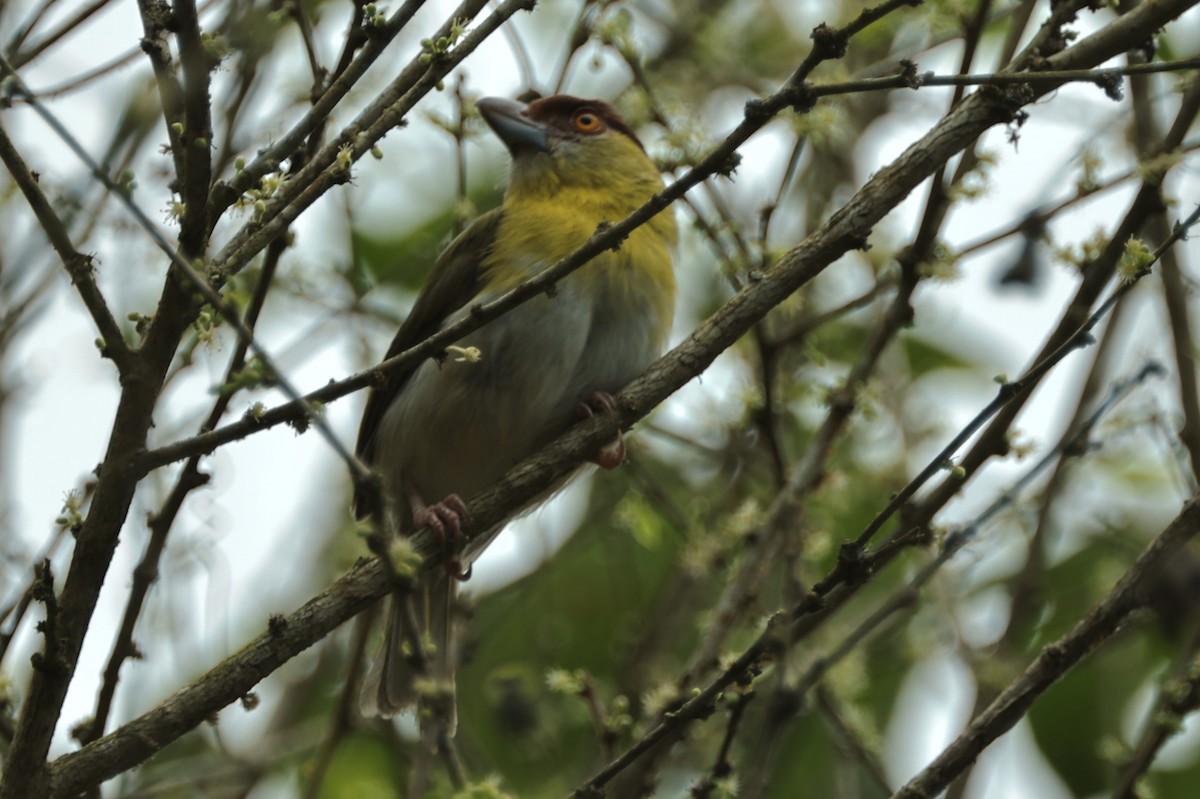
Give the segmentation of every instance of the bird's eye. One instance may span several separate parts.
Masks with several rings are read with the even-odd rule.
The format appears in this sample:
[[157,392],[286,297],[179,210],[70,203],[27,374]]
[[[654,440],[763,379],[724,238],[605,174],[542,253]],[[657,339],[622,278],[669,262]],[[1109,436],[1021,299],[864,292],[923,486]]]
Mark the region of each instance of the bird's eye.
[[603,127],[603,123],[597,114],[588,110],[582,110],[577,112],[572,119],[572,124],[577,131],[584,133],[595,133],[600,131]]

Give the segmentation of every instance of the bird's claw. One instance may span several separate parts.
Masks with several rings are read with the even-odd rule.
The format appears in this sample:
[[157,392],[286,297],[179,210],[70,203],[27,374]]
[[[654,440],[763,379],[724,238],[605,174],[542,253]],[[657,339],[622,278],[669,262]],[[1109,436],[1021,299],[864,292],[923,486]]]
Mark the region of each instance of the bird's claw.
[[464,568],[461,561],[457,559],[452,559],[447,561],[442,566],[451,579],[460,582],[464,582],[470,579],[473,572],[473,564],[469,564]]
[[[587,459],[592,462],[607,470],[615,469],[623,463],[626,457],[626,449],[623,434],[619,429],[615,440],[602,448],[594,455]],[[592,419],[597,412],[617,417],[617,406],[614,397],[606,392],[596,391],[578,405],[581,418]]]
[[594,455],[589,457],[588,460],[607,470],[615,469],[623,464],[626,458],[626,449],[623,434],[618,432],[617,437],[614,441],[603,447]]
[[617,405],[614,397],[609,392],[595,391],[585,400],[580,403],[580,413],[585,418],[592,419],[597,412],[615,416],[617,412]]
[[414,509],[413,520],[417,528],[426,527],[455,551],[459,550],[463,543],[462,526],[470,521],[470,512],[465,502],[457,494],[450,494],[438,503]]

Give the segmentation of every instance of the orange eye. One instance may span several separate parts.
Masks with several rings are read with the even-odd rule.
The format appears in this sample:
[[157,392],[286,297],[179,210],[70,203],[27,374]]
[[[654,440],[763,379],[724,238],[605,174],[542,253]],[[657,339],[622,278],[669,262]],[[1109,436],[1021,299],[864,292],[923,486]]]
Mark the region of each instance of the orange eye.
[[576,112],[572,119],[572,124],[577,131],[584,133],[594,133],[598,132],[604,127],[600,117],[594,112],[586,109]]

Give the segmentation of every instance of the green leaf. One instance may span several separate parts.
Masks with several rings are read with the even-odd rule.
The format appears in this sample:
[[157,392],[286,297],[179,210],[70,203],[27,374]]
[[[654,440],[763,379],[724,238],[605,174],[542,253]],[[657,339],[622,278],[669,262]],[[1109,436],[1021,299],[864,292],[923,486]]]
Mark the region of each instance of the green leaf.
[[[421,287],[437,258],[452,238],[459,215],[453,205],[447,205],[418,227],[402,229],[396,235],[386,236],[374,235],[359,229],[352,230],[352,244],[356,257],[350,271],[354,275],[366,275],[381,283],[396,285],[414,291]],[[470,193],[470,201],[476,208],[491,209],[500,203],[499,190],[489,189]]]
[[351,735],[341,742],[332,759],[318,795],[319,799],[396,799],[398,787],[392,779],[394,755],[384,741],[368,735]]
[[914,335],[902,335],[900,340],[913,377],[919,376],[936,370],[945,369],[957,370],[974,368],[974,365],[945,349],[931,342]]
[[[504,789],[524,799],[565,795],[597,765],[601,752],[586,704],[579,697],[556,694],[548,689],[545,676],[553,669],[580,670],[593,678],[605,706],[616,694],[634,692],[645,675],[624,672],[642,634],[645,618],[654,618],[662,603],[670,599],[664,588],[677,570],[680,537],[652,505],[635,496],[630,504],[631,485],[618,474],[601,474],[594,482],[590,510],[583,525],[550,561],[524,579],[480,600],[468,632],[477,644],[459,676],[459,737],[463,748],[504,776]],[[637,528],[656,530],[657,544],[648,548],[633,531],[616,519],[616,508],[636,507]]]

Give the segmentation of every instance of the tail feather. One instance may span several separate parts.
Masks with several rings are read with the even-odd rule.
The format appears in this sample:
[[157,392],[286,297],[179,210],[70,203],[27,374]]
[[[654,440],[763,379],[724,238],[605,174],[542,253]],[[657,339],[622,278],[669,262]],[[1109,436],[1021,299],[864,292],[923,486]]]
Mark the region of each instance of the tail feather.
[[[397,596],[389,599],[383,644],[365,680],[360,697],[360,707],[364,715],[390,717],[416,705],[422,725],[430,721],[446,724],[449,735],[454,734],[457,722],[455,694],[455,674],[458,658],[454,621],[455,582],[443,573],[436,572],[425,576],[412,594],[415,628],[426,651],[426,664],[414,656],[406,634],[405,605]],[[422,712],[427,708],[433,712],[427,714]]]

